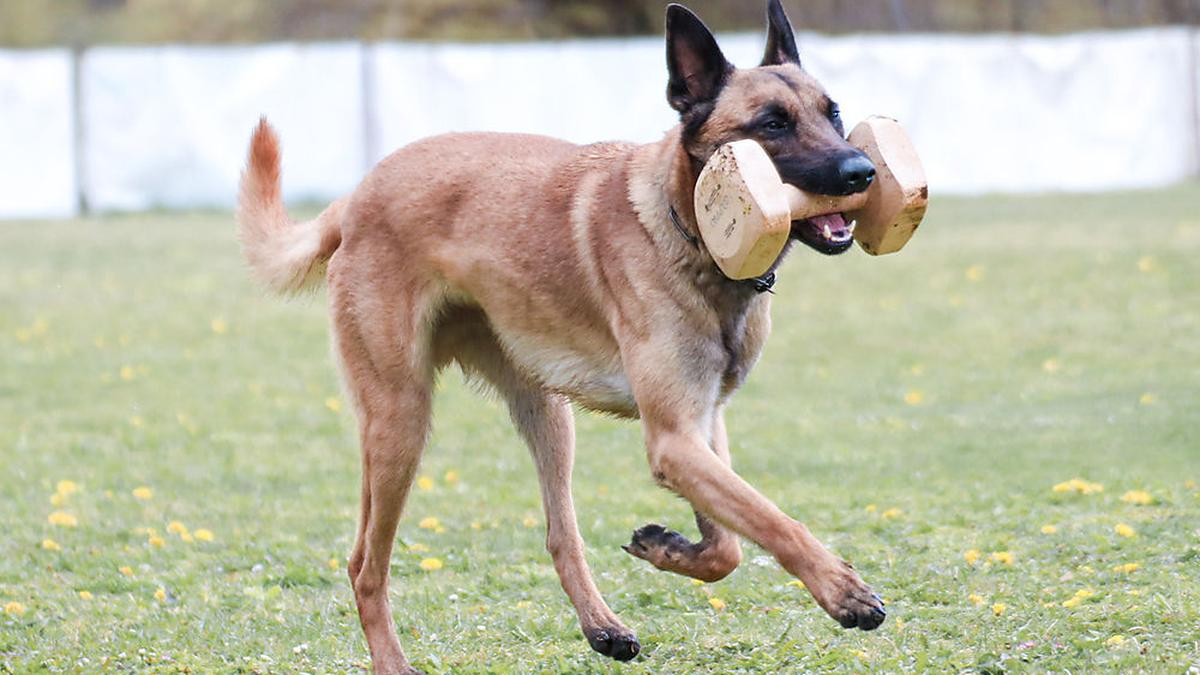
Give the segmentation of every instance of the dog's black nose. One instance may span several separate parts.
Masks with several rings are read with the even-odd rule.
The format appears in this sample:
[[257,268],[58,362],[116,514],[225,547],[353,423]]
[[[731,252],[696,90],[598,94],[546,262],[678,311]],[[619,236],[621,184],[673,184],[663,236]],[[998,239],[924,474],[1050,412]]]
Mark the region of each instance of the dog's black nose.
[[859,153],[842,160],[838,166],[839,177],[844,187],[846,194],[854,194],[866,190],[871,183],[876,174],[876,169],[870,160]]

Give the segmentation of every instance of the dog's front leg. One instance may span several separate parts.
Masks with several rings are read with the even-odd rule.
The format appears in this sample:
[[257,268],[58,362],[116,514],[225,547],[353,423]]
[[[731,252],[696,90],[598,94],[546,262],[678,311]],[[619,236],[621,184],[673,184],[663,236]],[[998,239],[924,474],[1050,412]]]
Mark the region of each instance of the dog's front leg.
[[[732,573],[740,563],[742,557],[738,536],[698,511],[694,511],[696,524],[701,535],[700,541],[693,543],[682,535],[657,524],[649,524],[635,531],[629,545],[622,548],[630,554],[643,559],[660,569],[708,582],[718,581]],[[722,410],[717,410],[713,417],[710,445],[714,453],[728,466],[731,462]]]

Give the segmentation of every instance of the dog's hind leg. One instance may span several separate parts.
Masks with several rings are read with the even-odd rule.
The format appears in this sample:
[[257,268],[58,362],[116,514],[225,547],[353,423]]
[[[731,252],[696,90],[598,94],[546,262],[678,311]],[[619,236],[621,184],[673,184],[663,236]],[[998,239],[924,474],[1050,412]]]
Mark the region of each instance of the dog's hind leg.
[[583,632],[593,650],[620,661],[630,660],[640,652],[640,645],[634,633],[624,625],[605,603],[594,582],[584,554],[584,544],[578,528],[571,491],[575,439],[573,414],[567,402],[523,378],[513,367],[480,315],[476,321],[464,321],[456,327],[447,326],[446,344],[439,336],[439,351],[448,350],[468,370],[480,375],[493,384],[507,402],[514,424],[531,451],[536,467],[547,524],[546,544],[562,586],[575,608]]
[[389,564],[397,524],[426,443],[430,417],[432,365],[428,360],[428,329],[420,311],[409,313],[392,306],[379,315],[372,312],[370,324],[360,323],[358,316],[364,316],[361,298],[343,290],[331,277],[331,297],[335,343],[347,388],[357,407],[362,453],[362,505],[358,534],[348,567],[357,607],[376,673],[392,675],[418,672],[409,664],[397,636],[388,598]]
[[[717,581],[727,576],[741,563],[741,551],[738,536],[698,511],[694,511],[695,520],[702,539],[694,544],[682,535],[656,524],[649,524],[635,531],[630,544],[622,547],[628,553],[649,562],[658,568],[707,582]],[[731,463],[727,437],[722,411],[718,410],[714,416],[711,443],[712,449],[727,466]]]

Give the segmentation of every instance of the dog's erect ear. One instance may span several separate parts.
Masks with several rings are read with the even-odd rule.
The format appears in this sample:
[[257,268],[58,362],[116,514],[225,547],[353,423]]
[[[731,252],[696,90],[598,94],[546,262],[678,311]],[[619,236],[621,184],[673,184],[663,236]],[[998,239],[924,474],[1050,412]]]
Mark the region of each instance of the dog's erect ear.
[[761,65],[766,66],[790,63],[800,65],[800,61],[793,31],[789,20],[780,0],[769,0],[768,7],[768,33],[766,49]]
[[668,99],[670,106],[681,113],[698,103],[715,99],[733,67],[725,58],[710,30],[694,13],[679,4],[669,4],[666,14],[666,41],[669,76]]

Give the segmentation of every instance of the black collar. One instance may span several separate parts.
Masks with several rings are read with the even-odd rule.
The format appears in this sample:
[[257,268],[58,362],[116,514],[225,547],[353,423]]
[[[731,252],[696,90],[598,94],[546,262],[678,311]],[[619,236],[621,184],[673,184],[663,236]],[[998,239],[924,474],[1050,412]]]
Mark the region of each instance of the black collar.
[[[742,280],[730,280],[736,283],[751,284],[757,293],[769,292],[773,294],[772,288],[776,280],[776,275],[772,270],[761,276]],[[669,217],[675,228],[684,239],[695,248],[699,249],[699,240],[697,236],[689,232],[683,225],[673,204],[669,209]]]

